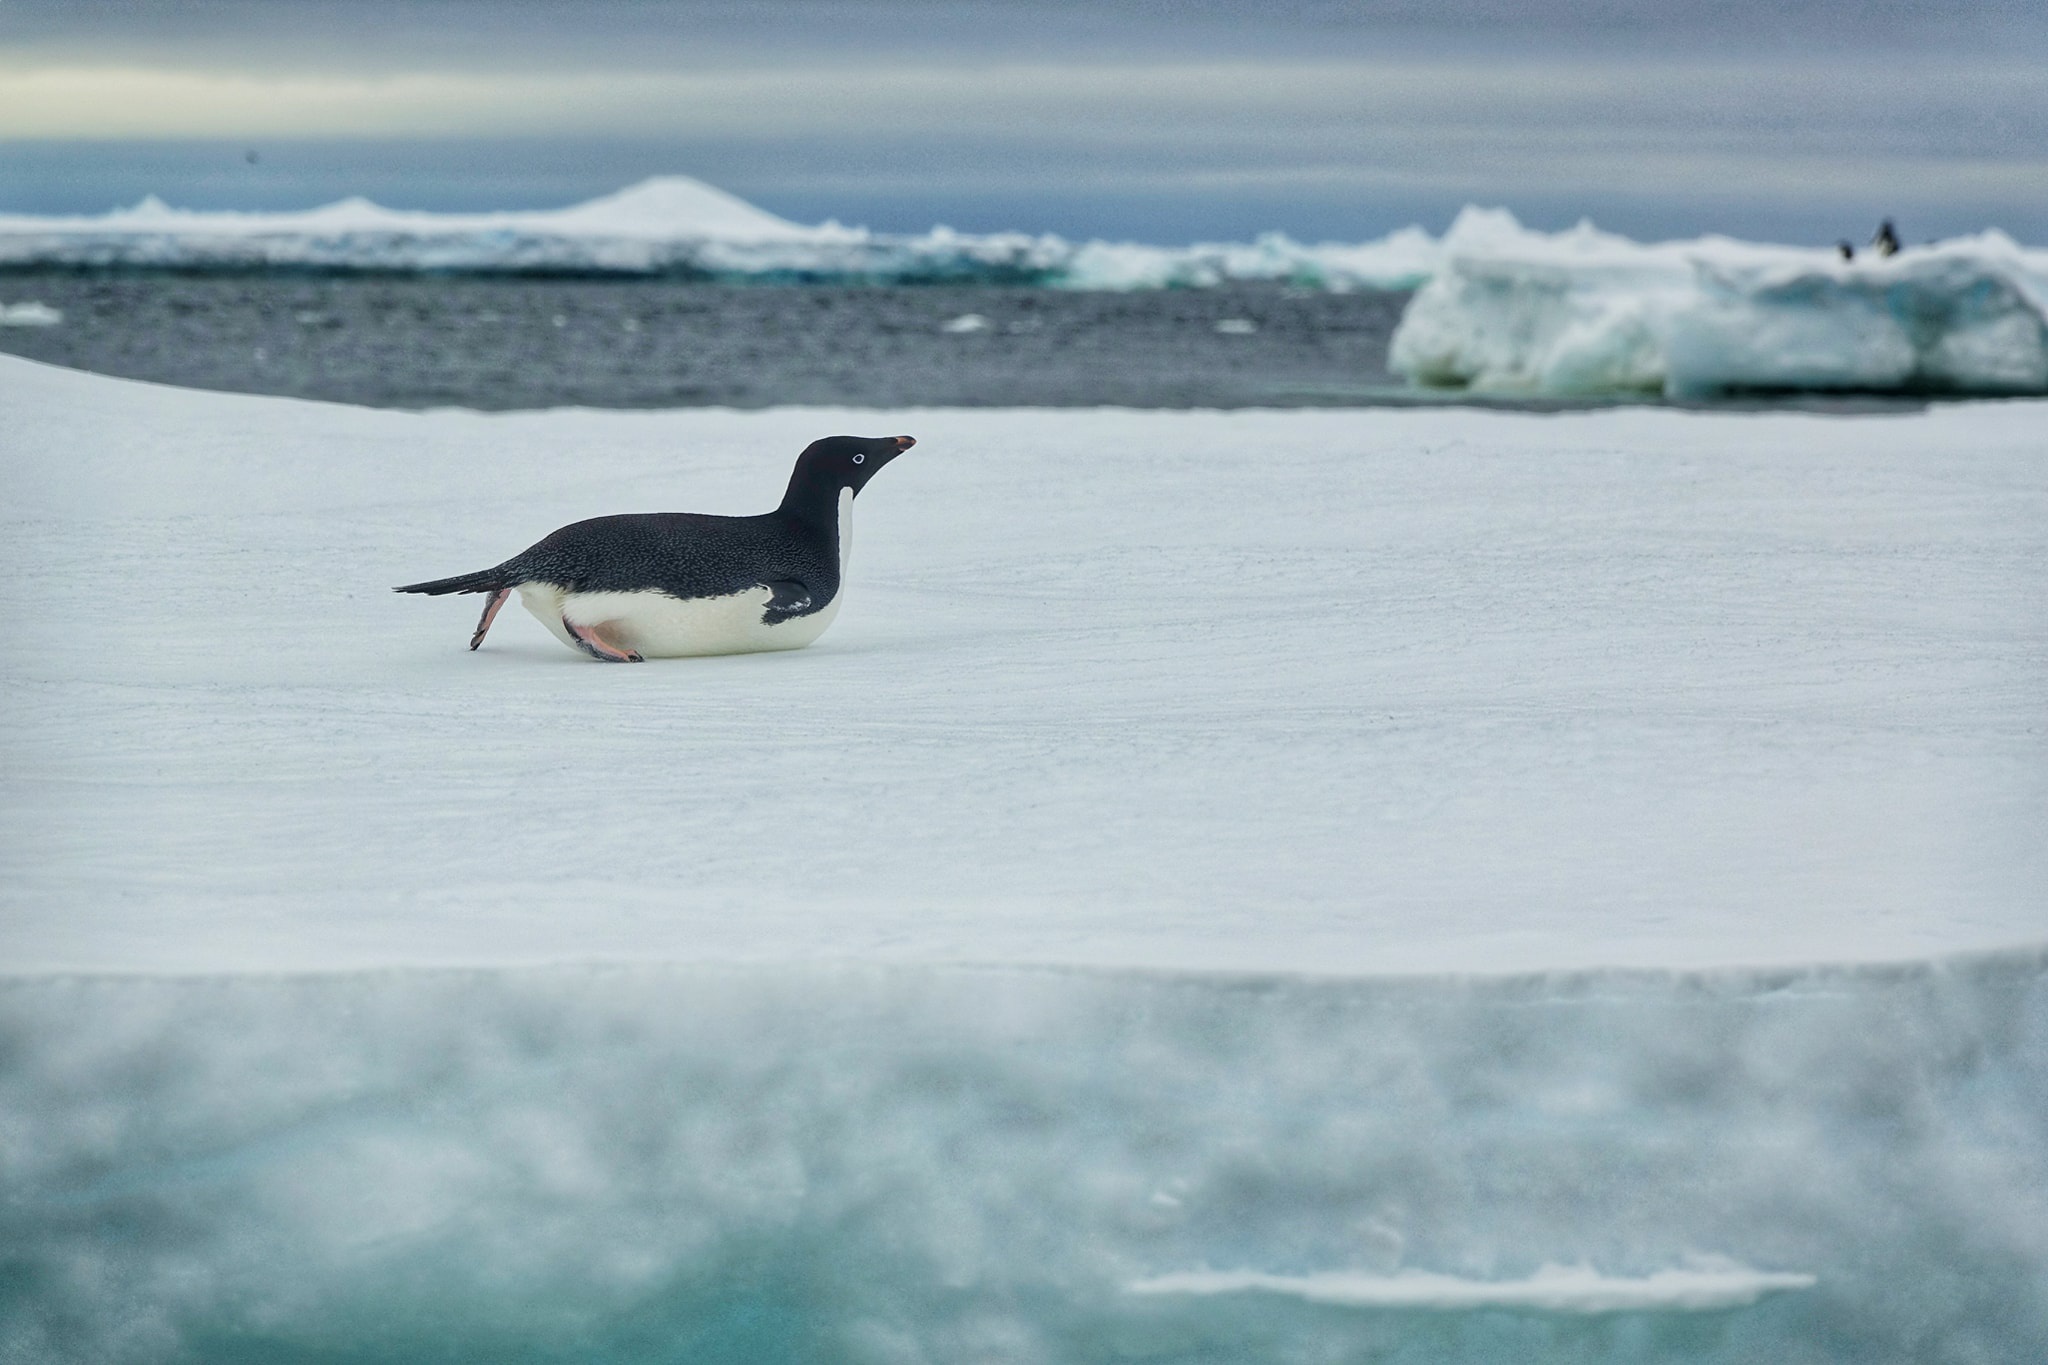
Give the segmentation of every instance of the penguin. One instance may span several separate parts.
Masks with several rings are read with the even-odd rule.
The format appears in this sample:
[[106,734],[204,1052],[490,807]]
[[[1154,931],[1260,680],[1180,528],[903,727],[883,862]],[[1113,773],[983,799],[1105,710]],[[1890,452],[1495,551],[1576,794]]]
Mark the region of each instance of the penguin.
[[1900,249],[1901,244],[1891,219],[1886,218],[1882,222],[1870,245],[1879,257],[1888,257],[1897,253]]
[[850,542],[850,511],[855,497],[881,467],[916,444],[911,436],[871,438],[836,436],[814,441],[799,455],[780,507],[759,516],[735,517],[689,513],[624,514],[594,518],[565,526],[493,569],[394,588],[396,592],[434,595],[473,593],[489,595],[469,648],[476,651],[512,593],[564,644],[604,663],[801,648],[819,637],[838,612]]

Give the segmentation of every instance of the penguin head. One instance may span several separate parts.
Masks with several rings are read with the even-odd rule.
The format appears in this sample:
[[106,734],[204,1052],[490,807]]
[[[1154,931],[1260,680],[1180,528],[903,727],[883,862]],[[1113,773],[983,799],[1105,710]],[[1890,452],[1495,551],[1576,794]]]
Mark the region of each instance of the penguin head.
[[800,454],[791,482],[791,489],[829,493],[835,500],[840,490],[851,489],[856,495],[881,467],[914,445],[914,438],[907,436],[868,438],[848,436],[833,436],[813,442]]

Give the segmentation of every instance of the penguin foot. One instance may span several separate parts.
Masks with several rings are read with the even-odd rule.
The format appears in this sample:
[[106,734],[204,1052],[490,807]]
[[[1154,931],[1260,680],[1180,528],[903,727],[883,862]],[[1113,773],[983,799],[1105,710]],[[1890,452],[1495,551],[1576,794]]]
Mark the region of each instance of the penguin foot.
[[483,610],[481,618],[473,634],[469,647],[471,651],[477,650],[481,645],[496,616],[510,597],[513,589],[506,588],[498,590],[490,596]]
[[564,618],[564,627],[586,652],[594,658],[608,662],[643,662],[643,656],[637,652],[620,649],[606,641],[591,627],[575,624]]

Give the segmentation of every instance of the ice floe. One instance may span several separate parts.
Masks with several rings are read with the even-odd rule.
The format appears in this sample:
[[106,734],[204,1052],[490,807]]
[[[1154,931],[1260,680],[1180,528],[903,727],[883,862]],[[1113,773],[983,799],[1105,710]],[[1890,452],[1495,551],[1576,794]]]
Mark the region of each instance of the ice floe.
[[[2048,1357],[2048,962],[2042,944],[2044,404],[1966,404],[1890,418],[1682,413],[924,411],[410,413],[167,389],[0,358],[6,578],[23,607],[0,642],[0,1135],[1,1359],[124,1365],[214,1359],[859,1362],[1202,1360],[1493,1362],[2031,1360]],[[808,438],[881,427],[921,439],[869,492],[843,619],[812,651],[616,669],[583,662],[516,617],[470,654],[471,607],[393,597],[390,583],[476,566],[573,517],[634,508],[757,511]]]
[[0,302],[0,326],[21,327],[41,327],[57,325],[63,321],[63,313],[58,309],[34,300],[11,305]]
[[1391,342],[1390,367],[1420,383],[1498,393],[1586,395],[1644,392],[1683,397],[1739,392],[1831,391],[2034,395],[2048,391],[2048,254],[2025,249],[1996,231],[1847,261],[1835,251],[1768,246],[1717,238],[1644,245],[1590,227],[1552,234],[1525,230],[1506,212],[1467,209],[1444,239],[1438,271],[1411,301]]

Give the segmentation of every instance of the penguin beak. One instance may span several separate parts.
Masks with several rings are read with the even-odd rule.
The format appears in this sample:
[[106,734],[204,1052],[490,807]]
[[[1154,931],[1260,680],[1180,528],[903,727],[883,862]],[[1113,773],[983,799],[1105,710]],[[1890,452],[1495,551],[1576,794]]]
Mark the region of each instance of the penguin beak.
[[877,438],[876,444],[881,445],[882,449],[875,452],[874,468],[879,469],[916,444],[915,439],[909,436],[896,436],[888,438]]

